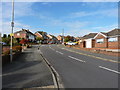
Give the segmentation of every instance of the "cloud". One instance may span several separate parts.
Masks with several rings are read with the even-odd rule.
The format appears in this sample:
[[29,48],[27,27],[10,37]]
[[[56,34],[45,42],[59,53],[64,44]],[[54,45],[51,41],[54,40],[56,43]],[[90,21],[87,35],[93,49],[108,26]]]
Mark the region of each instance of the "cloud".
[[75,18],[88,16],[92,16],[97,15],[102,16],[100,15],[111,17],[118,17],[118,9],[111,9],[107,10],[103,10],[94,12],[86,12],[84,11],[72,13],[71,14],[69,17],[70,18]]
[[0,1],[0,34],[2,31],[2,3]]
[[49,5],[49,2],[43,2],[42,5]]
[[90,33],[96,33],[103,32],[107,32],[112,30],[119,27],[118,26],[117,24],[113,24],[111,25],[100,27],[102,26],[100,26],[87,29],[73,29],[66,31],[66,35],[79,36],[83,36]]
[[[16,3],[15,4],[15,13],[14,11],[15,15],[14,14],[15,18],[15,24],[14,31],[21,30],[22,28],[26,28],[27,29],[31,28],[29,25],[21,23],[18,21],[17,22],[17,18],[20,18],[21,17],[33,15],[32,11],[33,13],[31,6],[34,4],[30,2],[26,3],[27,2],[22,3],[24,2],[18,2]],[[0,29],[1,31],[1,33],[7,33],[5,34],[11,33],[11,24],[12,10],[12,3],[10,2],[4,2],[6,3],[2,3],[2,9],[0,9],[0,12],[2,12],[2,17],[3,21],[1,23],[0,21],[0,26],[3,28]]]
[[[20,2],[16,2],[14,5],[15,9],[14,11],[15,17],[16,18],[24,16],[33,15],[31,7],[33,3],[28,2],[30,3],[23,2],[25,3]],[[8,2],[4,2],[6,3],[2,3],[2,14],[3,18],[7,19],[11,19],[12,13],[12,3]]]
[[100,32],[107,32],[113,29],[118,28],[118,24],[111,24],[113,25],[103,26],[104,27],[100,26],[95,27],[91,28],[95,31]]
[[[11,22],[3,22],[2,25],[2,35],[4,33],[8,34],[11,33]],[[29,29],[30,27],[30,26],[23,24],[19,22],[15,22],[14,32],[21,30],[22,28]]]
[[[60,20],[54,20],[51,22],[51,26],[56,27],[61,27],[61,29],[64,28],[65,34],[66,35],[79,36],[81,36],[89,32],[92,32],[92,29],[91,31],[86,29],[81,29],[83,28],[89,24],[91,24],[89,22],[85,22],[77,21],[68,22],[63,20],[64,21]],[[59,33],[55,33],[56,36],[61,34]],[[54,32],[53,31],[53,33],[54,33]]]
[[66,35],[69,35],[77,37],[79,36],[80,37],[85,35],[89,33],[90,33],[94,32],[92,30],[84,29],[70,29],[72,30],[68,30],[66,33]]
[[[110,16],[115,17],[119,14],[117,14],[117,9],[104,10],[100,11],[92,12],[77,12],[73,13],[69,16],[68,16],[64,19],[57,19],[59,18],[55,19],[55,18],[50,16],[47,14],[48,15],[44,15],[42,14],[37,12],[33,13],[32,8],[31,8],[33,4],[34,3],[29,3],[23,2],[25,3],[15,3],[15,17],[18,18],[16,17],[21,17],[31,15],[35,16],[36,13],[36,17],[42,21],[45,22],[46,26],[54,28],[55,26],[55,28],[59,27],[61,28],[65,28],[65,32],[67,36],[67,34],[77,36],[81,36],[94,31],[96,30],[98,31],[111,30],[112,26],[111,29],[109,26],[101,27],[100,26],[91,28],[89,30],[87,29],[82,29],[89,24],[90,26],[90,23],[85,21],[83,22],[82,22],[78,20],[70,21],[68,21],[64,20],[68,17],[72,19],[73,18],[89,16],[99,15],[100,16],[102,15],[112,17]],[[10,21],[11,19],[11,3],[3,3],[3,11],[4,9],[3,17],[8,21],[4,21],[2,25],[3,27],[3,33],[10,33],[11,29]],[[15,26],[14,31],[21,30],[21,28],[24,28],[32,30],[33,31],[37,31],[34,29],[30,29],[31,28],[29,25],[20,23],[21,22],[15,21]],[[57,31],[52,31],[53,34],[60,35],[55,32]],[[47,3],[45,2],[41,4],[47,5]]]
[[48,21],[48,25],[49,24],[52,26],[59,26],[69,28],[80,28],[85,26],[89,24],[89,22],[84,22],[86,21],[82,22],[77,20],[73,21],[67,21],[55,19],[51,19],[51,20],[50,24]]

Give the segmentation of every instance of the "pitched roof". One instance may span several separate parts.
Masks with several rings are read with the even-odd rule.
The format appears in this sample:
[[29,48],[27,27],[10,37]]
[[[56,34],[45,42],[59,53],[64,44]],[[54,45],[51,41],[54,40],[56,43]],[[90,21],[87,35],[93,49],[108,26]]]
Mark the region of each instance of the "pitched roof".
[[106,36],[109,34],[104,32],[103,32],[99,32],[105,35]]
[[106,34],[109,36],[113,36],[120,35],[120,29],[114,29],[110,31]]
[[42,31],[38,31],[34,33],[38,33],[42,35],[46,35],[47,33]]
[[83,39],[93,38],[98,34],[96,33],[90,33],[88,34],[83,36]]
[[29,33],[35,36],[32,32],[29,31],[29,29],[27,30],[28,29],[23,29],[14,33],[18,33],[23,32],[25,33]]

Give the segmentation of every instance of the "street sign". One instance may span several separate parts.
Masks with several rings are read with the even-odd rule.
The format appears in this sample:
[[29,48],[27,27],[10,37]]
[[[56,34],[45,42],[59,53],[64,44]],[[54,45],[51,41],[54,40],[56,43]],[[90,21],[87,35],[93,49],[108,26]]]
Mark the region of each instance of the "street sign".
[[14,33],[11,33],[10,36],[14,36]]

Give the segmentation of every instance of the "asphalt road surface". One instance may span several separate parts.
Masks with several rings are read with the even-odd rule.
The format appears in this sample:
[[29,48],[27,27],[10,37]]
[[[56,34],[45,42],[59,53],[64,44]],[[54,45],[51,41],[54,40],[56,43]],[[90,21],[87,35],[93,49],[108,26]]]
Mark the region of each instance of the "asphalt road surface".
[[[41,87],[54,85],[52,75],[49,69],[48,68],[40,55],[40,52],[36,46],[32,48],[30,48],[28,49],[23,52],[21,56],[18,57],[16,61],[14,61],[10,64],[7,65],[2,68],[3,69],[2,72],[2,87],[3,89],[7,88],[36,88]],[[11,90],[13,89],[9,89]]]
[[67,88],[118,88],[118,76],[120,73],[118,70],[118,58],[116,57],[99,54],[95,54],[88,52],[78,50],[71,48],[65,47],[61,45],[41,45],[40,49],[43,54],[43,55],[53,66],[59,74],[61,76],[63,83],[66,89]]

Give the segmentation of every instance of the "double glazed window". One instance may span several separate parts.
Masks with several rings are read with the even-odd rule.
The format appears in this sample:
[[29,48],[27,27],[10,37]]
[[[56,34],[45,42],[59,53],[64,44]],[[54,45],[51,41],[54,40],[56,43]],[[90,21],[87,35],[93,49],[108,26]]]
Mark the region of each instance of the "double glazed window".
[[17,36],[20,36],[20,33],[17,33]]
[[97,38],[96,43],[104,43],[104,39],[98,39]]
[[109,42],[114,42],[118,41],[118,38],[116,37],[111,37],[113,38],[109,38],[108,41]]

